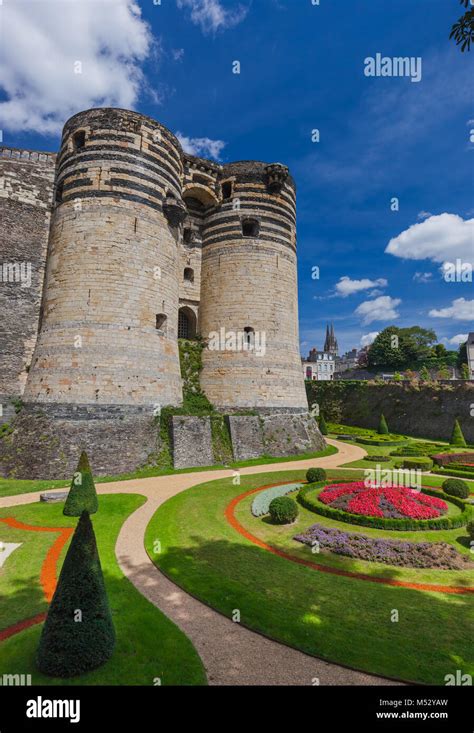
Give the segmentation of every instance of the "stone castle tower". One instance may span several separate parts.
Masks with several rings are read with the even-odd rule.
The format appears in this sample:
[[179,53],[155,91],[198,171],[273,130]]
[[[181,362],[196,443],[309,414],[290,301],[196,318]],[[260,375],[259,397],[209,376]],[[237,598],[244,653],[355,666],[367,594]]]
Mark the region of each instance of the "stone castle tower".
[[[1,248],[11,261],[33,262],[33,290],[29,292],[14,278],[9,284],[8,316],[20,324],[21,339],[15,326],[0,335],[2,351],[7,357],[0,387],[2,401],[21,392],[25,407],[15,421],[14,437],[2,451],[7,471],[22,461],[20,454],[28,447],[29,463],[19,472],[38,475],[45,460],[45,452],[35,461],[31,445],[38,430],[51,436],[48,477],[68,471],[79,443],[97,448],[98,473],[129,469],[146,461],[156,438],[149,421],[163,406],[182,404],[182,392],[177,338],[219,335],[221,342],[204,350],[201,384],[210,401],[221,411],[231,413],[244,409],[266,414],[291,414],[306,419],[307,407],[298,348],[295,185],[285,165],[248,161],[221,165],[185,154],[175,136],[161,124],[139,113],[117,109],[92,109],[75,115],[65,125],[53,176],[54,156],[4,150],[1,162],[4,186],[0,190],[0,204],[18,242],[26,234],[24,250]],[[243,334],[243,348],[228,348],[228,334]],[[310,429],[303,449],[311,450],[319,440]],[[11,234],[4,231],[7,245]]]

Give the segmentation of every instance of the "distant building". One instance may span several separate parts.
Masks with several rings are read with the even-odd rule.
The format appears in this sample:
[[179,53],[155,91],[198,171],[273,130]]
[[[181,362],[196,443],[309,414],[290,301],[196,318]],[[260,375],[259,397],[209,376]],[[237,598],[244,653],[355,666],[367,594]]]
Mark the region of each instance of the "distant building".
[[307,360],[302,360],[303,370],[305,378],[306,379],[314,381],[328,381],[334,379],[335,367],[335,356],[325,351],[318,353],[316,349],[312,349],[310,352]]
[[361,353],[357,348],[354,348],[340,357],[336,358],[336,364],[335,371],[338,373],[346,371],[357,368],[359,364],[359,357]]
[[467,361],[469,369],[469,378],[474,380],[474,332],[469,332],[466,347],[467,357]]

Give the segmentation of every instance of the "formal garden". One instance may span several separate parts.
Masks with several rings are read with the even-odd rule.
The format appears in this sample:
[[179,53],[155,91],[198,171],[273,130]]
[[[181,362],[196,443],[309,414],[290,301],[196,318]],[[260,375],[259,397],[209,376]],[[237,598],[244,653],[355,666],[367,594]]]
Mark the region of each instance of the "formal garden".
[[[333,442],[307,470],[288,460],[283,467],[262,466],[261,473],[246,473],[244,467],[202,482],[198,473],[191,473],[190,488],[178,491],[160,505],[136,542],[145,544],[150,561],[182,590],[239,624],[293,648],[344,667],[395,680],[443,685],[448,674],[474,674],[472,636],[474,547],[474,450],[464,442],[457,424],[450,443],[391,433],[382,414],[376,431],[320,421],[321,429]],[[34,684],[91,684],[198,685],[207,683],[206,672],[192,640],[140,591],[140,576],[117,559],[117,539],[125,521],[148,500],[140,494],[140,477],[136,477],[133,494],[108,482],[103,495],[83,454],[65,501],[29,503],[28,492],[58,487],[61,483],[2,480],[2,494],[21,503],[9,505],[6,497],[0,509],[1,548],[9,551],[0,570],[0,592],[3,598],[0,622],[0,674],[31,674]],[[338,463],[345,446],[358,446],[358,460]]]

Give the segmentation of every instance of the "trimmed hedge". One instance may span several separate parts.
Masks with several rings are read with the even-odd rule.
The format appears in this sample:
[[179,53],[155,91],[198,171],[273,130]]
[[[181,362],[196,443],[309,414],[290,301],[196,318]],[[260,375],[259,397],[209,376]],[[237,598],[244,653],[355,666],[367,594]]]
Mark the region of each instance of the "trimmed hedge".
[[460,479],[454,478],[450,478],[443,482],[442,487],[443,491],[448,495],[458,497],[462,499],[467,499],[469,496],[469,487],[465,482]]
[[271,501],[276,498],[284,496],[300,488],[302,484],[300,483],[294,483],[271,487],[258,493],[254,499],[251,506],[251,512],[253,516],[258,517],[268,514]]
[[395,457],[414,456],[412,457],[421,456],[430,456],[438,450],[443,449],[443,445],[432,443],[421,443],[417,442],[415,443],[410,443],[395,450],[390,452],[390,455]]
[[385,439],[380,436],[376,438],[357,437],[356,442],[363,444],[377,446],[394,446],[403,444],[406,440],[400,439],[395,440],[392,438]]
[[317,467],[313,468],[309,468],[306,474],[306,479],[308,483],[314,483],[319,481],[323,481],[327,478],[326,471],[322,468]]
[[[115,641],[115,633],[100,563],[94,531],[88,512],[83,510],[64,561],[54,595],[43,627],[37,654],[37,664],[42,673],[53,677],[68,678],[83,674],[100,666],[110,658],[113,652]],[[79,611],[82,618],[76,617]]]
[[456,469],[452,469],[448,467],[446,468],[433,469],[432,472],[433,474],[442,475],[448,475],[466,479],[470,480],[474,480],[474,476],[469,472],[464,470]]
[[378,455],[380,456],[374,455],[366,455],[363,460],[373,462],[388,462],[392,459],[389,456],[385,455]]
[[463,434],[459,421],[456,419],[454,423],[453,429],[450,441],[450,445],[466,447],[466,441]]
[[298,515],[298,506],[294,499],[286,496],[282,496],[273,499],[270,504],[269,510],[272,521],[277,524],[288,524],[294,522]]
[[433,466],[433,462],[430,458],[426,457],[418,457],[416,458],[405,458],[402,463],[402,467],[406,469],[415,469],[430,470]]
[[389,430],[387,424],[384,414],[382,413],[381,415],[377,432],[382,435],[387,435],[389,434]]
[[356,525],[388,530],[408,531],[450,529],[461,527],[467,524],[472,515],[472,509],[462,500],[439,491],[423,488],[423,493],[442,499],[453,504],[462,510],[461,514],[454,516],[445,516],[432,519],[414,520],[409,518],[399,519],[380,517],[371,517],[353,514],[325,505],[312,495],[314,491],[324,487],[319,484],[307,485],[301,488],[297,496],[297,501],[308,510],[335,520]]

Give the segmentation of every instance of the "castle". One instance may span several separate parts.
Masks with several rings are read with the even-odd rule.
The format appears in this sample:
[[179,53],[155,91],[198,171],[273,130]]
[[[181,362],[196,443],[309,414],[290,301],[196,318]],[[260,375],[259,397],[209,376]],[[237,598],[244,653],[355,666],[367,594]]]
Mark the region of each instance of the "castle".
[[[249,434],[262,431],[260,452],[269,453],[270,432],[281,454],[284,448],[275,436],[281,430],[289,432],[292,450],[309,451],[321,446],[319,433],[309,418],[298,346],[295,185],[286,165],[244,161],[222,165],[184,153],[177,138],[161,124],[144,115],[128,110],[100,108],[78,113],[65,123],[59,154],[2,149],[0,179],[2,277],[0,296],[2,314],[0,396],[5,416],[12,418],[12,429],[0,452],[4,473],[53,477],[67,475],[79,448],[87,443],[98,473],[131,469],[145,462],[157,439],[149,421],[163,406],[182,404],[182,388],[177,339],[214,334],[244,334],[244,348],[204,348],[201,384],[206,395],[219,411],[232,416],[231,435],[235,457],[245,456],[252,441]],[[174,442],[180,444],[179,425],[186,441],[201,445],[203,425],[183,421],[175,426]],[[10,398],[21,395],[24,408],[13,417]],[[264,349],[251,348],[263,334]]]

